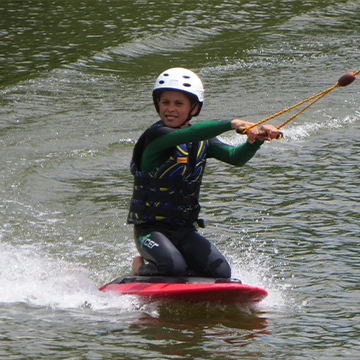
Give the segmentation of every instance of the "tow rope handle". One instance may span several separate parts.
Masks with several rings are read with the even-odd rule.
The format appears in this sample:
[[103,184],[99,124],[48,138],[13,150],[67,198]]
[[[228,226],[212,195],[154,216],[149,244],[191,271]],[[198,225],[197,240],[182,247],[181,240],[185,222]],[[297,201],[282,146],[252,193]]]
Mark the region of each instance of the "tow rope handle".
[[[237,134],[246,135],[247,131],[255,126],[248,127],[242,126],[241,126],[236,129]],[[280,132],[280,130],[275,138],[277,140],[279,140],[283,138],[283,132]],[[260,137],[261,135],[265,136],[265,133],[259,132]]]
[[[250,126],[241,126],[235,130],[236,132],[243,135],[247,133],[247,131],[270,120],[291,110],[310,101],[312,101],[297,112],[292,116],[276,127],[278,129],[282,128],[296,117],[307,109],[331,91],[336,88],[341,86],[342,87],[346,86],[352,83],[356,78],[356,74],[360,73],[360,69],[354,72],[349,72],[341,76],[335,84],[329,88],[322,91],[301,101],[274,114]],[[276,139],[278,140],[283,138],[283,133],[279,131]]]

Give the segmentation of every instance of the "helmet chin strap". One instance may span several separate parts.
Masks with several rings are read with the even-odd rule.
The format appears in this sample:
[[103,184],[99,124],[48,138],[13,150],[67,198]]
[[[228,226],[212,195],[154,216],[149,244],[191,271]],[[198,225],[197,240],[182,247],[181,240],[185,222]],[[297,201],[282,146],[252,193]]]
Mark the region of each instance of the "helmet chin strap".
[[183,127],[183,126],[191,120],[192,116],[190,114],[187,119],[181,124],[180,123],[179,128]]
[[179,128],[181,127],[191,120],[193,115],[192,114],[193,111],[198,104],[196,103],[195,103],[190,110],[190,111],[187,118],[186,119],[182,124],[180,124]]

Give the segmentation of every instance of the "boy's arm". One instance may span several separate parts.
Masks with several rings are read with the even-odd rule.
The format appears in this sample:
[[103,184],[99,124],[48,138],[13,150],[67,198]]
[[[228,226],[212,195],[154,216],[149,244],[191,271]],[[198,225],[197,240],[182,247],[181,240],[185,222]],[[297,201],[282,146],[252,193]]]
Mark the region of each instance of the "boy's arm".
[[209,146],[207,156],[209,158],[215,158],[219,160],[235,166],[242,166],[248,162],[255,154],[260,148],[264,141],[257,140],[252,144],[247,141],[240,145],[236,146],[232,146],[222,142],[218,138],[214,138],[209,141]]
[[222,133],[232,129],[231,125],[231,121],[205,121],[179,129],[173,129],[164,127],[154,128],[155,129],[150,128],[149,130],[148,136],[154,140],[147,142],[143,151],[142,155],[140,168],[144,171],[150,171],[156,168],[159,159],[163,151],[176,145],[210,139]]

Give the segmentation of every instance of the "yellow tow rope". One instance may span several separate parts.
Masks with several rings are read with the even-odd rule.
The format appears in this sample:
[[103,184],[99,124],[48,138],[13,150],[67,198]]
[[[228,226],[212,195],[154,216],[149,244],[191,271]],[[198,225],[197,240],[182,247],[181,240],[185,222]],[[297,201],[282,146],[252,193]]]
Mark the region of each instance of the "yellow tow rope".
[[[316,94],[305,99],[274,114],[269,116],[258,122],[246,127],[244,126],[239,127],[236,131],[240,134],[246,134],[246,132],[252,128],[262,124],[293,109],[310,101],[312,101],[297,112],[292,116],[276,127],[278,129],[282,128],[296,117],[307,109],[331,91],[336,88],[340,86],[346,86],[353,82],[356,78],[356,75],[360,73],[360,69],[354,72],[349,72],[341,76],[337,82],[332,86]],[[275,138],[279,139],[283,138],[283,133],[279,132],[278,136]]]

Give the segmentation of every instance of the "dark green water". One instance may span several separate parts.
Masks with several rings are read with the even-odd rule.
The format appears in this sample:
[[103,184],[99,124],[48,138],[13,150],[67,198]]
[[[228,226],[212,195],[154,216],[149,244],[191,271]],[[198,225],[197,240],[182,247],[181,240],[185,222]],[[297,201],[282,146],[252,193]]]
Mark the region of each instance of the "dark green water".
[[[0,358],[9,359],[226,359],[355,359],[360,349],[358,262],[360,227],[359,194],[360,174],[359,170],[360,90],[359,79],[347,87],[334,90],[284,128],[284,139],[264,145],[255,158],[241,169],[209,161],[201,197],[203,215],[207,224],[204,233],[228,256],[234,275],[247,283],[267,288],[269,295],[255,310],[205,305],[142,305],[134,298],[118,297],[98,292],[96,287],[116,277],[129,273],[131,259],[136,253],[132,240],[132,228],[125,224],[132,180],[128,168],[133,144],[145,128],[157,119],[151,100],[152,84],[158,73],[171,66],[183,66],[198,72],[206,88],[204,108],[198,120],[240,117],[257,121],[333,85],[343,73],[359,69],[360,2],[354,1],[174,1],[31,1],[5,0],[0,3],[0,210]],[[222,138],[231,143],[243,142],[243,137],[229,131]],[[286,117],[271,121],[279,125]]]

